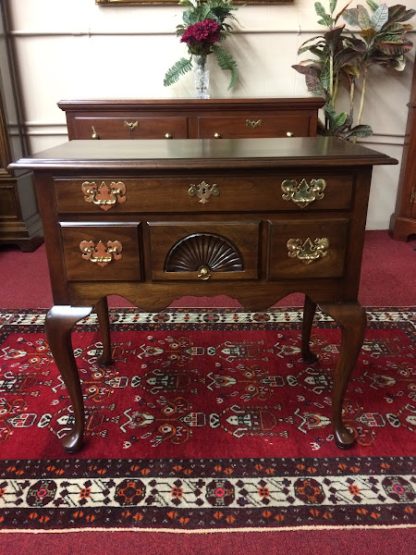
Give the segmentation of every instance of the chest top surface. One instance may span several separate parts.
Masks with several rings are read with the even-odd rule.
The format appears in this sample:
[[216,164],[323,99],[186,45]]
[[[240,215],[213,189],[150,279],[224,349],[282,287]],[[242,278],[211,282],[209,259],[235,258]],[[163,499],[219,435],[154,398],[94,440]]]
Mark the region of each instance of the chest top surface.
[[284,167],[329,166],[333,167],[396,164],[396,160],[380,152],[331,137],[304,137],[296,138],[233,139],[219,141],[206,139],[162,140],[108,140],[104,141],[84,140],[74,140],[19,160],[10,166],[15,169],[26,168],[34,170],[59,169],[116,169],[120,168],[141,169],[199,168],[252,167]]

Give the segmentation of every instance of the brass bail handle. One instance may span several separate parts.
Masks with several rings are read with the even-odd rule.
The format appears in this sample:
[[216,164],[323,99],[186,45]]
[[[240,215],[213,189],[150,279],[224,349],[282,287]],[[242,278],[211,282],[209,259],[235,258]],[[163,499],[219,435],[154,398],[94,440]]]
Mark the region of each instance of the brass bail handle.
[[138,121],[124,121],[124,125],[128,128],[129,132],[132,132],[137,126],[138,128]]

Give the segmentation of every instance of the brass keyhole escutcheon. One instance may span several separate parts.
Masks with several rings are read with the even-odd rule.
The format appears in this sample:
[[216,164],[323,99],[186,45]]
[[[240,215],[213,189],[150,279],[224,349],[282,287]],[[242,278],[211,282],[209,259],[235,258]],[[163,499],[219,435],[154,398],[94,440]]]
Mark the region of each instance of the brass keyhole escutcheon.
[[201,266],[198,271],[198,278],[205,281],[210,279],[212,275],[212,274],[209,267],[207,266]]
[[219,187],[215,184],[209,184],[204,181],[196,185],[192,183],[188,189],[188,195],[192,197],[196,196],[199,200],[199,203],[204,204],[208,202],[211,197],[219,197],[220,193]]
[[253,129],[255,129],[261,127],[263,124],[263,120],[261,119],[254,120],[248,119],[246,119],[246,127]]

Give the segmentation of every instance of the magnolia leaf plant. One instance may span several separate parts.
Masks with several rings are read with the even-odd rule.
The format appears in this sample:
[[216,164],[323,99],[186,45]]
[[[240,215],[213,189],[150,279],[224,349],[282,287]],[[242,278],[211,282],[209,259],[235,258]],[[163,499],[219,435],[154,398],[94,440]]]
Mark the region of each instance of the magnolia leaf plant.
[[219,66],[223,70],[230,72],[229,88],[234,87],[238,80],[238,71],[237,64],[230,52],[224,48],[223,43],[232,30],[232,22],[235,18],[232,12],[236,10],[231,0],[180,0],[178,4],[185,8],[183,14],[183,22],[176,27],[176,34],[181,37],[181,41],[187,45],[188,57],[183,57],[167,70],[163,82],[165,86],[169,86],[178,81],[183,75],[192,70],[194,57],[207,57],[210,53],[214,55]]
[[[402,71],[406,64],[405,55],[414,47],[407,35],[412,28],[408,21],[415,15],[416,11],[399,4],[391,6],[372,0],[366,0],[366,6],[359,4],[355,7],[351,7],[351,0],[337,12],[338,0],[330,0],[328,12],[321,2],[314,2],[319,24],[326,28],[324,32],[304,42],[298,50],[299,55],[308,53],[309,57],[291,67],[304,75],[308,91],[325,97],[323,134],[334,135],[348,139],[369,136],[373,132],[370,126],[361,123],[366,97],[368,76],[370,68],[377,65]],[[348,90],[349,112],[337,111],[340,88]],[[358,112],[355,119],[357,104]]]

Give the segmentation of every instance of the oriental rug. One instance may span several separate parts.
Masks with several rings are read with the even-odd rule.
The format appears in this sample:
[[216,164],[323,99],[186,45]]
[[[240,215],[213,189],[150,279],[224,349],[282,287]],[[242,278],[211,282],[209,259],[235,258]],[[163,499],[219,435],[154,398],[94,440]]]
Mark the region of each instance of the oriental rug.
[[45,310],[3,311],[0,315],[0,531],[26,531],[126,529],[173,531],[256,530],[352,527],[411,527],[416,525],[416,308],[369,308],[365,342],[347,392],[344,419],[356,437],[356,446],[344,453],[335,447],[330,422],[332,374],[339,351],[340,331],[331,319],[317,312],[311,346],[320,359],[313,365],[305,364],[300,357],[301,310],[284,308],[258,313],[232,309],[178,309],[150,314],[127,308],[111,310],[112,339],[114,364],[104,368],[96,362],[102,348],[94,314],[76,325],[72,339],[83,385],[87,418],[87,444],[77,455],[64,454],[59,439],[67,433],[73,417],[67,393],[50,353],[44,332]]

